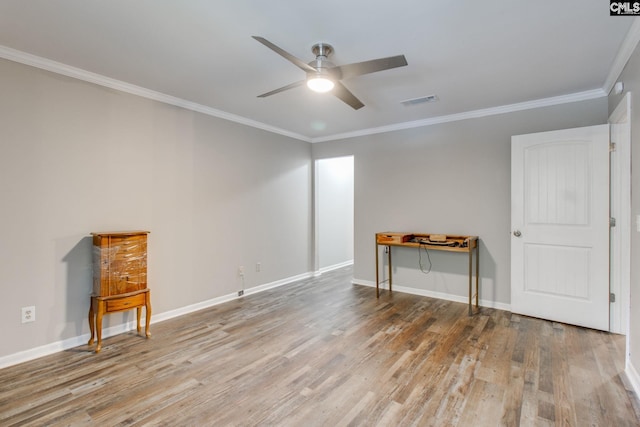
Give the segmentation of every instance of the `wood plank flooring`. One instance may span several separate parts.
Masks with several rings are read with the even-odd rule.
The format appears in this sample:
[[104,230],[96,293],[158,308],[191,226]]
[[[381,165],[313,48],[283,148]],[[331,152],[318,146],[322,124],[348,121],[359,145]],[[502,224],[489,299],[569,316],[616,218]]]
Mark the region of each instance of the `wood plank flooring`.
[[95,355],[86,345],[0,371],[0,426],[117,425],[214,426],[413,426],[638,426],[637,401],[623,378],[625,337],[516,315],[504,311],[482,308],[480,313],[468,318],[466,305],[407,294],[383,292],[377,301],[374,288],[351,285],[352,268],[346,268],[153,325],[150,341],[130,332],[103,340],[102,353]]

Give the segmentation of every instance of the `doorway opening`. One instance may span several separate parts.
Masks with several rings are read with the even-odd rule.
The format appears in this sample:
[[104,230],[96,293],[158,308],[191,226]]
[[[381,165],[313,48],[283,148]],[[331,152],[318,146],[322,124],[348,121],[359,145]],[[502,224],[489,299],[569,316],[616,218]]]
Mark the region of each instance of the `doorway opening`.
[[316,160],[314,185],[315,203],[315,254],[314,271],[318,274],[348,265],[353,264],[354,242],[354,156],[349,156]]

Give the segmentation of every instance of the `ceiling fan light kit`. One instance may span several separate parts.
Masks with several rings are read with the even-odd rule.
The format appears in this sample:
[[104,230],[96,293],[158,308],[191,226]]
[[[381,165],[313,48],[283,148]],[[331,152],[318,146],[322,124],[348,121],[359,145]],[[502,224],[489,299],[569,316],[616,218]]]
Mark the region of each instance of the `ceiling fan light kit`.
[[312,90],[319,93],[325,93],[330,91],[334,88],[335,84],[332,80],[328,78],[321,75],[312,76],[307,79],[307,87]]
[[256,40],[280,55],[307,73],[307,79],[270,91],[257,97],[267,97],[283,91],[297,87],[305,83],[312,90],[322,93],[333,91],[332,94],[356,110],[365,106],[362,102],[342,84],[340,80],[407,65],[406,58],[402,55],[337,66],[327,59],[333,51],[333,47],[325,43],[317,43],[312,48],[312,52],[316,55],[316,59],[307,63],[294,56],[262,37],[251,36]]
[[307,87],[312,90],[319,93],[325,93],[331,91],[335,85],[334,79],[329,70],[336,67],[333,63],[328,60],[328,56],[333,52],[332,46],[324,43],[317,43],[312,48],[312,52],[316,55],[316,59],[307,64],[318,71],[316,73],[308,72],[307,77]]

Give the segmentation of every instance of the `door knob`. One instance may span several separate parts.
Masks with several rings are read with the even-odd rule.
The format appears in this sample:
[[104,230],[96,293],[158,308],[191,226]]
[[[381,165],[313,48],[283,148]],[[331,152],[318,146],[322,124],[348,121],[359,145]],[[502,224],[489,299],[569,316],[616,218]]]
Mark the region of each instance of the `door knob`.
[[514,236],[517,237],[521,237],[522,234],[521,233],[519,230],[515,230],[513,233]]

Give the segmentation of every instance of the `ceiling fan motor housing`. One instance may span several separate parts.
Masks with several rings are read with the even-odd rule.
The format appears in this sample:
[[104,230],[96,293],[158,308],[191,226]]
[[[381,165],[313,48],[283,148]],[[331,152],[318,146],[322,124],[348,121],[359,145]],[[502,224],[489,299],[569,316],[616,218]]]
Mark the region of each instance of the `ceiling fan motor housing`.
[[312,53],[317,56],[315,57],[322,56],[327,57],[331,55],[332,54],[334,50],[332,46],[328,44],[324,43],[316,43],[312,48]]
[[313,76],[340,79],[340,76],[333,72],[329,72],[330,69],[335,68],[335,64],[327,59],[334,51],[331,45],[323,43],[317,43],[312,48],[312,52],[316,55],[316,59],[307,64],[316,69],[316,73],[309,72],[308,75]]

